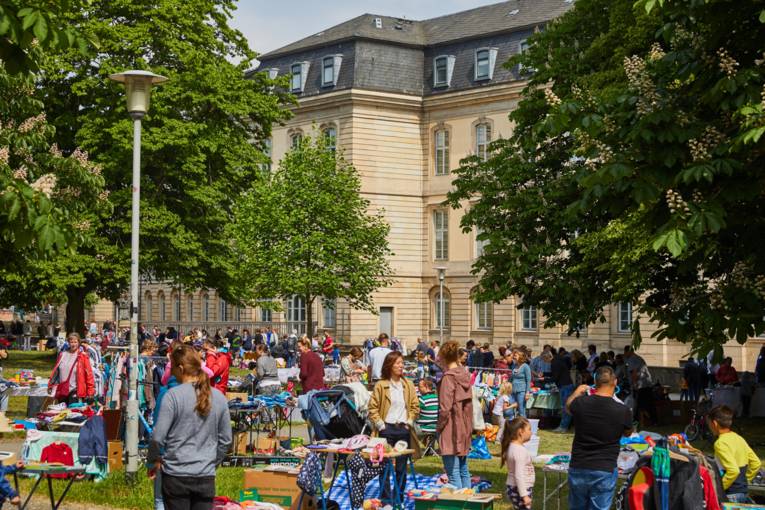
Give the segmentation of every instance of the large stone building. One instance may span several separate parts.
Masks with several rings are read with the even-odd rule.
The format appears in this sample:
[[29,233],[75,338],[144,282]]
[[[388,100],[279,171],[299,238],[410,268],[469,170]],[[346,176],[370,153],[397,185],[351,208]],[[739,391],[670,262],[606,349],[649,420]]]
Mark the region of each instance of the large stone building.
[[[470,268],[483,249],[474,232],[464,233],[460,226],[461,212],[442,205],[452,184],[452,173],[462,158],[474,154],[485,156],[489,141],[510,135],[512,128],[507,115],[517,104],[525,82],[525,70],[504,65],[511,56],[525,50],[527,37],[572,6],[573,0],[513,0],[423,21],[366,14],[262,55],[257,71],[276,76],[290,75],[290,90],[300,101],[290,122],[274,130],[269,144],[273,166],[304,135],[331,137],[346,159],[356,167],[362,176],[362,191],[374,210],[382,210],[391,226],[390,241],[395,283],[373,295],[378,315],[352,309],[342,302],[330,307],[317,300],[314,317],[318,317],[318,327],[333,330],[336,336],[357,343],[382,331],[413,341],[418,337],[439,338],[442,328],[440,306],[443,301],[443,336],[449,339],[496,343],[511,341],[536,347],[545,343],[575,348],[594,342],[600,349],[618,349],[630,342],[631,304],[615,304],[606,311],[607,323],[592,325],[578,338],[567,335],[563,328],[545,328],[543,313],[531,307],[522,308],[516,298],[497,304],[472,302],[471,291],[477,281]],[[141,318],[146,322],[219,324],[235,320],[248,323],[297,322],[305,318],[305,307],[300,298],[286,299],[283,312],[271,312],[257,308],[236,309],[217,299],[213,291],[188,293],[153,283],[142,288]],[[649,342],[640,350],[651,364],[674,365],[688,348],[674,342]],[[761,341],[729,349],[741,370],[751,368]],[[440,300],[437,267],[445,268],[444,295]],[[649,323],[641,328],[646,339],[652,331]]]

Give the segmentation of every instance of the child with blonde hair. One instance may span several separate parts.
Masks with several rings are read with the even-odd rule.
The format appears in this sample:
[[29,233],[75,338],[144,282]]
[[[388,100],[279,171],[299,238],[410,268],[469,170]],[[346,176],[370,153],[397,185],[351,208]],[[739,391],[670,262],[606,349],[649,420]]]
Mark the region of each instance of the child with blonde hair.
[[522,415],[506,422],[504,434],[501,445],[501,465],[507,465],[508,472],[506,484],[507,495],[512,505],[514,510],[532,510],[532,492],[535,481],[535,471],[529,451],[524,447],[524,443],[528,442],[532,436],[531,424]]
[[497,398],[496,398],[492,412],[492,423],[499,426],[497,437],[495,442],[500,443],[503,437],[505,422],[515,417],[515,410],[518,406],[513,397],[513,387],[511,381],[507,381],[501,384]]

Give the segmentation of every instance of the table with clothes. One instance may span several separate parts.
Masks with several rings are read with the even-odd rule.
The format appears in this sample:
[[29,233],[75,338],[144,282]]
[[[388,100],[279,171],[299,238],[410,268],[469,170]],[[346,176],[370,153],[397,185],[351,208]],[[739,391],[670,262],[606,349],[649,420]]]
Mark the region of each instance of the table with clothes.
[[107,447],[103,417],[99,415],[95,415],[87,420],[78,432],[43,431],[35,429],[27,429],[26,438],[22,447],[21,458],[26,463],[56,463],[71,467],[83,469],[85,474],[92,475],[96,481],[104,480],[108,473]]

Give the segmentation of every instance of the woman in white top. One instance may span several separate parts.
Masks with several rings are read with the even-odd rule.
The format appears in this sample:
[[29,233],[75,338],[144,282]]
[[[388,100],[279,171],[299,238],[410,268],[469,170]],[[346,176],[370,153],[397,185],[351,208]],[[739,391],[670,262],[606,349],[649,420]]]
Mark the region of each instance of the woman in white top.
[[[413,425],[419,414],[419,403],[414,385],[411,381],[403,377],[404,361],[401,353],[396,351],[386,354],[381,372],[381,380],[376,383],[369,404],[369,418],[373,423],[379,436],[385,438],[390,445],[394,446],[397,442],[402,441],[406,443],[408,448],[414,448],[417,456],[418,443],[414,433]],[[406,466],[409,456],[399,456],[395,460],[396,481],[401,495],[406,485]],[[390,499],[390,488],[387,480],[380,480],[383,487],[383,500]]]

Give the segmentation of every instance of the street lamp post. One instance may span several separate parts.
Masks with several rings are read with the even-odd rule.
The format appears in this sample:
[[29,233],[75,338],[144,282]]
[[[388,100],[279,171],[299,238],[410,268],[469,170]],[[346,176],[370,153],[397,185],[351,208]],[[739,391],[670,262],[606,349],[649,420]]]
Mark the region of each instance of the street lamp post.
[[441,345],[443,345],[444,339],[444,322],[445,318],[444,299],[444,294],[443,296],[445,279],[446,267],[440,266],[436,268],[438,272],[439,284],[439,341]]
[[134,480],[138,471],[138,422],[139,418],[137,369],[138,347],[138,308],[139,298],[138,294],[139,262],[140,196],[140,160],[141,138],[141,120],[149,110],[151,86],[165,82],[168,78],[146,71],[132,70],[109,75],[111,79],[125,84],[127,95],[127,110],[133,121],[132,199],[131,231],[130,332],[130,351],[129,391],[126,409],[127,413],[126,424],[126,446],[127,458],[126,475],[129,480]]

